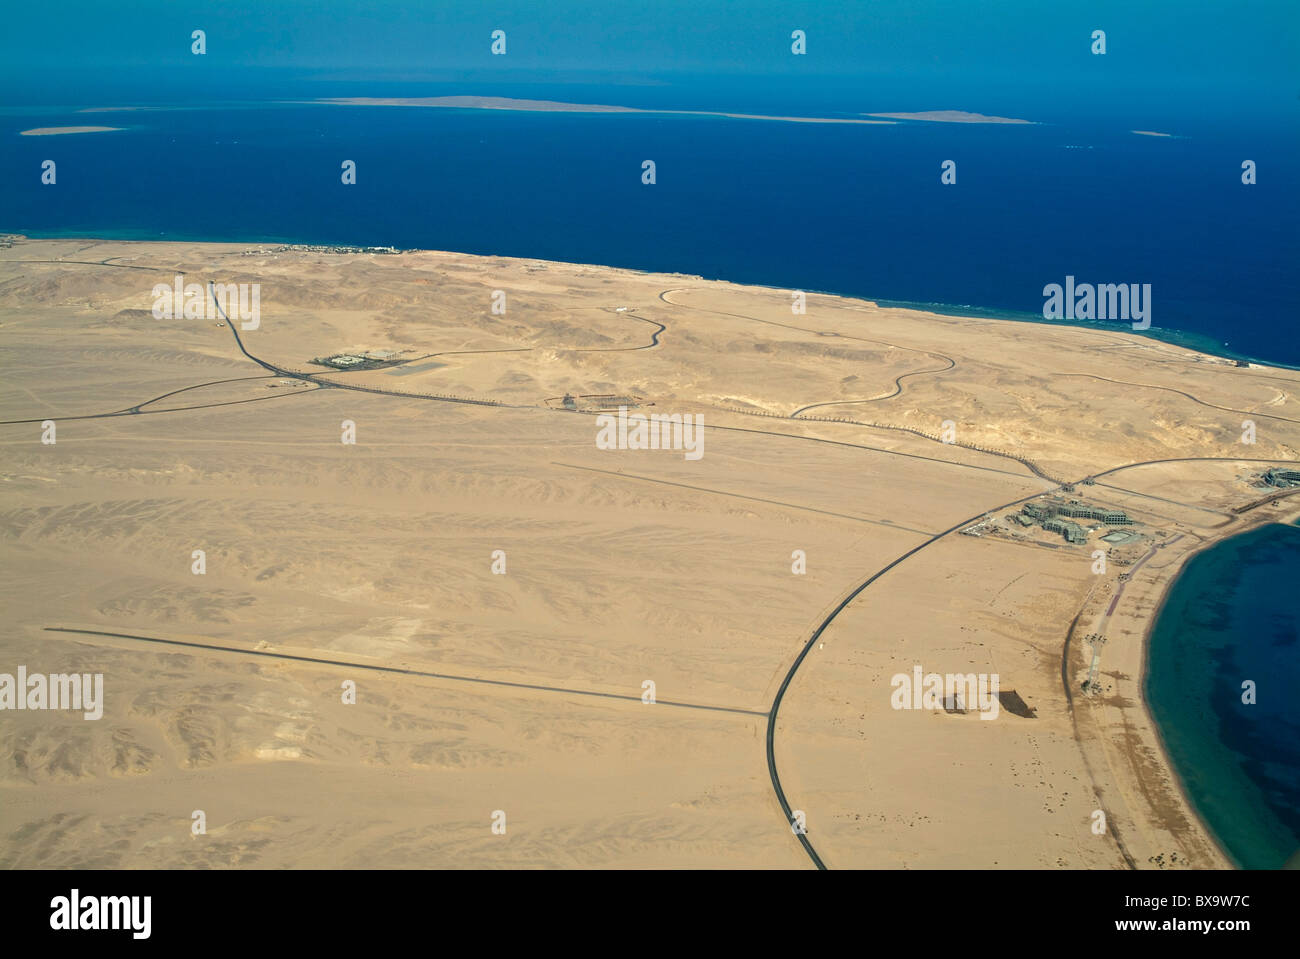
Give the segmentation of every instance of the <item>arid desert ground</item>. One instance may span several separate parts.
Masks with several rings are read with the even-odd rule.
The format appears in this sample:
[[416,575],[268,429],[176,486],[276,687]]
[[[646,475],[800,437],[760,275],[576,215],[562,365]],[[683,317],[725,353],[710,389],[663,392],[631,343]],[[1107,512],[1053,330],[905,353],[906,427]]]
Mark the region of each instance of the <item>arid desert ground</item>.
[[[0,251],[0,673],[103,673],[103,718],[52,710],[0,711],[0,867],[813,868],[893,867],[1174,868],[1225,864],[1181,793],[1141,699],[1145,636],[1167,585],[1192,551],[1258,523],[1295,518],[1300,503],[1257,486],[1262,470],[1300,460],[1300,372],[1234,363],[1127,333],[937,315],[810,293],[800,314],[790,291],[609,268],[436,252],[344,253],[260,245],[17,239]],[[924,672],[998,675],[1004,706],[993,720],[955,708],[894,709],[891,676]],[[623,404],[635,412],[702,416],[703,453],[597,447],[598,415]],[[154,285],[259,284],[257,326],[204,315],[156,319]],[[1102,541],[1110,527],[1083,519],[1084,544],[1016,518],[1025,504],[1074,500],[1131,517],[1129,543]],[[1094,632],[1106,635],[1094,695],[1086,695]],[[345,356],[365,360],[348,370],[315,362]]]

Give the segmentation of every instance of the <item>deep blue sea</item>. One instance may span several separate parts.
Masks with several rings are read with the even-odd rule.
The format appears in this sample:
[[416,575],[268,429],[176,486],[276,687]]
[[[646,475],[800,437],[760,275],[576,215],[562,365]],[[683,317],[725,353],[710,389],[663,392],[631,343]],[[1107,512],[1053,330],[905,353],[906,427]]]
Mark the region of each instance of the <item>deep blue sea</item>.
[[[1033,120],[1033,125],[904,122],[885,126],[824,125],[651,114],[609,115],[298,104],[266,99],[169,102],[161,92],[72,104],[0,105],[0,231],[55,235],[387,245],[607,264],[1040,320],[1046,283],[1151,283],[1153,333],[1221,353],[1300,367],[1300,127],[1293,119],[1214,104],[1182,112],[1118,94],[1109,105],[1043,103],[1016,91],[962,101],[904,91],[800,96],[797,90],[754,92],[717,85],[685,92],[675,87],[315,85],[284,91],[284,100],[324,96],[422,96],[472,93],[643,107],[828,116],[954,108]],[[23,128],[85,124],[127,127],[123,132],[47,137],[18,137]],[[77,114],[79,108],[145,102],[182,109]],[[657,164],[657,184],[642,185],[640,165],[648,158]],[[44,159],[58,162],[55,187],[39,182]],[[341,184],[341,162],[357,161],[357,185]],[[957,184],[940,184],[941,162],[957,162]],[[1241,163],[1256,161],[1258,184],[1242,185]],[[1133,128],[1174,134],[1168,137],[1134,135]]]
[[[1174,765],[1199,813],[1239,865],[1248,868],[1278,868],[1287,862],[1300,866],[1300,671],[1300,607],[1295,590],[1300,581],[1300,526],[1271,524],[1223,542],[1192,558],[1175,582],[1162,607],[1150,643],[1146,687],[1147,698]],[[1255,704],[1243,703],[1243,682],[1255,683]]]

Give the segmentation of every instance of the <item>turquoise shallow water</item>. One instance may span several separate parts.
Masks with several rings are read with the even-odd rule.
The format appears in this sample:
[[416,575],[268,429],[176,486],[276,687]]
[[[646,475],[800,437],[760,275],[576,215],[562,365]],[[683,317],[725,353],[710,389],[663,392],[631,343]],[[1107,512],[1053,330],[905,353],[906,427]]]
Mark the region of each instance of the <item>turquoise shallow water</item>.
[[[1197,810],[1235,863],[1245,868],[1280,868],[1300,852],[1300,623],[1300,525],[1270,524],[1223,542],[1192,558],[1174,583],[1160,611],[1151,639],[1145,684],[1147,698],[1172,762]],[[1243,703],[1243,682],[1255,683],[1255,704]]]

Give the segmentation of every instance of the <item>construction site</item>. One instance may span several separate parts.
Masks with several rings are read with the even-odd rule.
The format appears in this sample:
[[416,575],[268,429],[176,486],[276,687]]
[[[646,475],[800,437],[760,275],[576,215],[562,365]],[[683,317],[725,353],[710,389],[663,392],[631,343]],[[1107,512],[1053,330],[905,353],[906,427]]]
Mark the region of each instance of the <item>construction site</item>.
[[[1133,527],[1137,522],[1123,510],[1087,504],[1078,499],[1053,496],[1028,502],[1019,512],[1004,515],[1000,519],[988,514],[980,521],[960,531],[971,536],[996,535],[1016,539],[1039,541],[1030,532],[1039,529],[1062,539],[1069,545],[1087,545],[1093,534],[1110,527]],[[1143,534],[1133,529],[1108,529],[1098,539],[1110,546],[1123,546],[1143,540]],[[1089,523],[1081,523],[1076,520],[1093,521]]]
[[1300,470],[1277,468],[1271,468],[1262,474],[1261,479],[1262,485],[1273,488],[1286,489],[1300,487]]
[[400,352],[388,350],[369,350],[352,353],[341,353],[311,359],[311,364],[342,370],[368,370],[397,365],[403,361]]

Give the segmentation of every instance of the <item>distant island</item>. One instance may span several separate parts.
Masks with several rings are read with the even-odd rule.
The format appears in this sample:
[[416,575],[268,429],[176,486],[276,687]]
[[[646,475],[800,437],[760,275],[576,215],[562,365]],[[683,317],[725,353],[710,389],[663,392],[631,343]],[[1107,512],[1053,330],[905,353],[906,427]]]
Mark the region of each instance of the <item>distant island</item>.
[[893,122],[886,120],[870,120],[848,117],[842,118],[775,116],[706,111],[654,110],[612,105],[575,103],[517,98],[468,96],[444,96],[440,97],[389,98],[348,97],[342,98],[321,98],[309,102],[338,105],[401,106],[465,109],[479,109],[536,112],[613,113],[724,117],[740,119],[811,123],[846,124],[880,124]]
[[915,120],[933,122],[960,123],[1033,124],[1034,121],[985,115],[977,113],[953,110],[939,110],[908,113],[871,113],[866,116],[908,120]]
[[21,131],[20,136],[41,136],[116,131],[123,128],[118,128],[102,126],[70,126],[66,127],[44,127]]

